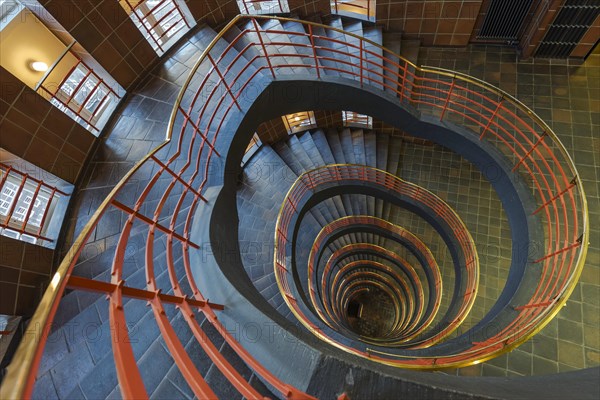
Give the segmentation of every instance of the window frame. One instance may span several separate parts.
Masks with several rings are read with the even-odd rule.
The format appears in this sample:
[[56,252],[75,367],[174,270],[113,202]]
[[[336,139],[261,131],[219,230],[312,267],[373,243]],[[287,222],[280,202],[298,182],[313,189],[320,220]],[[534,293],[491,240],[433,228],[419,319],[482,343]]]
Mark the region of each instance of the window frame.
[[[177,0],[141,0],[135,4],[129,0],[120,0],[120,4],[124,8],[135,25],[158,55],[161,56],[171,47],[196,24],[185,3]],[[176,22],[166,27],[165,24],[175,18]],[[173,33],[170,29],[174,29]]]
[[301,132],[308,130],[313,129],[317,127],[314,111],[302,111],[282,116],[283,121],[289,135],[295,134]]
[[[287,0],[269,0],[265,1],[257,0],[236,0],[240,13],[246,15],[267,15],[289,13],[289,5]],[[259,9],[255,9],[258,4]],[[262,9],[263,4],[266,8]]]
[[[330,0],[331,14],[349,17],[371,22],[376,22],[376,0]],[[362,4],[366,2],[366,6]]]
[[[64,191],[17,169],[11,165],[0,162],[0,235],[46,247],[51,247],[55,245],[59,229],[53,229],[58,225],[55,219],[59,217],[58,210],[66,208],[58,205],[67,203],[70,195]],[[38,201],[40,197],[45,199],[45,207],[36,211]],[[11,193],[6,193],[8,187]]]
[[365,114],[361,114],[353,111],[342,111],[342,116],[343,126],[348,127],[360,128],[367,129],[373,129],[373,121],[372,117]]

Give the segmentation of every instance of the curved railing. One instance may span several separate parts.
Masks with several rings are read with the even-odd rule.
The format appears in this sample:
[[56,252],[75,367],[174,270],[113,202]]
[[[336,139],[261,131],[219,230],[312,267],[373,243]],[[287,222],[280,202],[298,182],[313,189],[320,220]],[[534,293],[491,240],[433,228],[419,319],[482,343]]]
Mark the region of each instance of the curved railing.
[[[400,343],[408,341],[419,334],[429,326],[435,317],[441,304],[442,284],[441,273],[433,255],[423,242],[409,232],[400,227],[375,217],[367,216],[349,216],[338,219],[323,227],[315,239],[308,260],[308,272],[309,276],[308,289],[313,306],[325,322],[332,322],[331,307],[328,303],[326,295],[329,291],[329,298],[333,298],[332,290],[336,286],[337,278],[328,283],[330,271],[340,255],[355,251],[369,251],[380,254],[402,266],[402,269],[412,283],[415,291],[415,299],[419,310],[415,317],[413,322],[405,331],[406,336],[399,341]],[[419,253],[419,259],[425,261],[421,266],[428,280],[430,310],[423,321],[420,320],[425,312],[424,292],[419,276],[412,265],[395,253],[377,246],[367,243],[357,243],[346,246],[333,253],[327,261],[321,273],[320,290],[314,290],[315,285],[319,289],[316,267],[323,243],[333,234],[342,229],[357,225],[359,224],[377,227],[387,231],[396,233],[400,238],[405,238]],[[317,296],[323,303],[327,317],[323,315],[318,304]]]
[[[369,260],[360,260],[348,263],[340,267],[334,281],[339,286],[331,285],[329,294],[331,305],[331,312],[327,312],[332,319],[331,313],[335,314],[338,321],[347,321],[347,314],[342,311],[347,309],[347,305],[352,296],[356,294],[356,290],[352,291],[352,285],[364,285],[373,280],[386,286],[384,290],[390,298],[394,299],[395,317],[392,326],[380,340],[392,340],[403,332],[418,307],[414,296],[405,278],[392,268],[384,264]],[[373,339],[366,336],[365,340]]]
[[[460,268],[464,268],[464,284],[456,287],[462,291],[456,295],[461,302],[455,306],[456,311],[446,317],[451,319],[445,328],[434,332],[413,344],[414,348],[428,347],[444,339],[453,333],[467,317],[476,297],[479,280],[479,261],[474,242],[460,217],[441,199],[429,191],[384,171],[364,165],[336,164],[317,168],[306,172],[299,176],[289,190],[281,205],[275,229],[274,265],[276,278],[284,299],[292,311],[304,326],[321,338],[346,350],[364,356],[364,352],[341,345],[325,333],[319,322],[309,316],[298,303],[297,292],[302,289],[292,287],[290,283],[294,281],[289,251],[294,239],[290,233],[294,231],[292,224],[298,217],[303,205],[316,193],[325,188],[368,183],[404,201],[411,201],[426,208],[429,215],[434,215],[437,220],[444,223],[451,230],[462,261]],[[426,264],[430,265],[435,264],[433,257],[424,244],[408,231],[383,220],[366,216],[362,222],[379,226],[405,240],[425,256]],[[327,322],[328,318],[318,305],[317,292],[314,287],[318,279],[315,275],[314,254],[310,253],[308,269],[308,290],[310,299],[322,322]],[[435,316],[440,305],[440,298],[436,297],[433,307],[434,312],[430,314],[425,327],[429,325]],[[442,282],[439,275],[434,274],[435,290],[440,291]],[[314,246],[319,245],[325,234],[317,236]],[[355,224],[361,223],[359,216],[355,216]],[[439,268],[431,269],[439,274]]]
[[[365,251],[371,254],[380,254],[389,259],[394,260],[395,265],[399,265],[404,274],[410,281],[414,292],[411,300],[416,304],[413,312],[407,320],[408,326],[402,326],[403,330],[397,333],[405,336],[400,342],[407,341],[411,339],[428,326],[426,322],[421,323],[421,327],[417,326],[421,319],[425,311],[424,294],[420,279],[411,265],[405,260],[396,254],[378,246],[367,243],[346,245],[345,247],[353,246],[343,250],[343,253],[363,252]],[[329,286],[328,295],[330,299],[334,299],[334,292],[341,277],[346,268],[352,268],[354,263],[360,264],[363,261],[355,261],[344,265],[338,268]],[[377,269],[391,275],[397,275],[396,271],[387,265],[381,263],[371,264],[376,265]],[[405,291],[409,292],[411,288],[405,287]],[[331,305],[325,304],[326,308],[331,308]],[[337,312],[338,320],[341,315]],[[327,287],[322,283],[322,287]],[[385,345],[389,345],[388,340]],[[440,292],[436,291],[436,295]]]
[[[194,210],[203,200],[202,192],[207,183],[211,158],[221,156],[215,147],[224,123],[233,111],[241,109],[242,97],[256,77],[265,73],[273,78],[293,74],[293,68],[303,67],[317,79],[333,73],[354,80],[359,84],[386,88],[395,94],[400,103],[417,105],[423,114],[437,115],[441,120],[459,123],[467,122],[479,138],[493,144],[514,161],[514,172],[527,178],[540,208],[537,213],[544,221],[547,238],[544,253],[536,262],[542,266],[543,276],[536,293],[528,303],[519,306],[518,330],[499,333],[498,337],[473,349],[469,359],[481,360],[481,350],[488,357],[490,348],[507,351],[537,332],[558,312],[575,286],[584,263],[589,238],[588,213],[581,180],[569,155],[551,128],[526,106],[507,93],[475,78],[443,69],[417,66],[375,43],[348,32],[343,34],[356,38],[358,44],[344,42],[327,36],[326,31],[341,31],[321,24],[284,18],[275,19],[301,23],[306,33],[260,28],[259,22],[271,17],[237,16],[224,28],[203,52],[184,84],[175,104],[164,142],[139,161],[112,190],[79,234],[59,266],[30,323],[31,329],[39,329],[23,339],[4,380],[0,393],[1,398],[27,398],[31,393],[48,334],[60,301],[67,288],[100,291],[110,295],[111,321],[122,319],[122,295],[152,300],[153,313],[160,314],[160,301],[187,305],[179,308],[199,307],[246,363],[285,397],[302,397],[299,392],[281,382],[260,365],[221,327],[213,311],[214,305],[207,303],[195,286],[189,263],[189,252],[197,247],[189,235]],[[130,234],[140,224],[145,230],[150,245],[154,236],[166,237],[168,273],[172,284],[169,289],[174,293],[180,289],[175,271],[183,269],[192,291],[187,297],[158,293],[152,278],[145,289],[128,288],[121,278],[126,245]],[[112,213],[120,213],[126,220],[118,247],[108,250],[114,252],[111,281],[95,283],[76,278],[74,272],[85,245],[96,239],[92,234],[101,221],[106,221]],[[120,387],[124,396],[146,397],[135,360],[125,345],[121,344],[114,349]],[[167,188],[177,186],[181,192],[175,210],[165,210],[161,204],[142,213],[151,198],[163,199],[164,188],[156,186],[161,176],[168,181]],[[215,45],[237,24],[244,21],[250,23],[223,51]],[[131,201],[126,195],[126,186],[136,176],[149,185]],[[254,392],[220,362],[233,386],[249,396]],[[266,41],[266,35],[279,33],[296,36],[305,40],[301,43]],[[169,347],[181,368],[185,369],[188,362],[174,339]],[[209,390],[200,379],[192,386],[200,396]],[[277,46],[293,47],[303,51],[286,53],[277,52]],[[176,246],[183,253],[183,258],[174,260],[171,251]],[[166,337],[171,337],[166,321],[160,330]],[[421,365],[434,368],[436,360],[424,360]],[[322,43],[343,44],[344,48],[327,48]],[[365,47],[365,43],[384,52],[382,56]],[[199,378],[192,369],[187,380]],[[242,48],[236,55],[233,49],[237,44]],[[146,248],[151,259],[153,245]],[[194,332],[198,333],[192,321],[188,320]]]

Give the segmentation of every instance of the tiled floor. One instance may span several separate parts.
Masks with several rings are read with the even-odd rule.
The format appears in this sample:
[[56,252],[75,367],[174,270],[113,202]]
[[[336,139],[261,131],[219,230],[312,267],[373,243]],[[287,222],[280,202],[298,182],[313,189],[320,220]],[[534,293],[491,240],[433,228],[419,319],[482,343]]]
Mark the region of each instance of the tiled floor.
[[[600,228],[597,222],[600,218],[600,51],[598,47],[585,63],[554,60],[535,60],[519,61],[512,50],[485,46],[471,46],[465,49],[448,49],[422,48],[419,61],[424,65],[438,66],[463,72],[482,79],[507,91],[529,106],[552,127],[573,157],[584,184],[590,213],[590,245],[586,263],[580,280],[566,306],[550,324],[532,339],[511,353],[482,364],[452,372],[462,375],[484,375],[507,376],[541,374],[566,371],[600,365],[600,334],[599,325],[600,305]],[[492,279],[482,270],[486,292],[502,282]]]
[[[480,284],[477,297],[468,318],[463,324],[461,330],[463,332],[483,317],[496,301],[506,280],[511,261],[511,242],[507,219],[500,202],[493,188],[478,169],[459,155],[439,146],[426,146],[409,143],[405,143],[400,177],[432,191],[450,205],[460,216],[474,239],[480,260]],[[448,282],[442,300],[442,307],[447,306],[452,294],[452,285],[454,281],[453,263],[445,245],[429,226],[418,226],[417,234],[421,234],[426,243],[432,243],[432,248],[440,265],[444,282]],[[406,218],[401,216],[400,221]],[[435,237],[439,239],[432,242]]]

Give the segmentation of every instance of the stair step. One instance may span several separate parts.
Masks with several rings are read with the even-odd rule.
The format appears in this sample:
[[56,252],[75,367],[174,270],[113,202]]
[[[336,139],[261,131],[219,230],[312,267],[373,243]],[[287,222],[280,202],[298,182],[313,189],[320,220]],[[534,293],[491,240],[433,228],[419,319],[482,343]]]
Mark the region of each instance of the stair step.
[[[376,138],[377,140],[377,168],[382,170],[387,171],[388,154],[390,137],[388,134],[384,134],[378,133]],[[377,199],[376,203],[376,207],[375,216],[379,218],[385,219],[384,210],[384,206],[385,202],[381,199]],[[381,245],[383,239],[380,239],[379,245]]]
[[351,164],[355,164],[357,163],[354,152],[354,147],[352,141],[351,130],[348,128],[344,128],[340,134],[340,140],[345,159],[347,163]]
[[[317,146],[313,140],[313,137],[311,133],[308,132],[299,136],[299,139],[306,152],[309,156],[315,165],[319,167],[327,165],[325,161],[322,157]],[[329,199],[324,202],[329,209],[331,216],[335,219],[340,218],[343,214],[343,210],[339,208],[335,202],[331,199]]]
[[372,131],[364,132],[364,137],[365,155],[366,165],[376,168],[378,167],[377,163],[378,159],[377,160],[378,152],[377,139],[377,135]]
[[286,142],[282,141],[275,143],[272,147],[289,168],[294,172],[296,176],[300,175],[304,172],[304,168],[301,162],[296,158],[294,154],[290,149]]
[[[307,56],[301,59],[304,64],[311,65],[315,65],[315,59],[310,39],[306,34],[305,28],[301,23],[293,21],[283,21],[282,24],[283,28],[287,31],[290,42],[299,45],[295,47],[297,53]],[[316,70],[311,67],[311,73],[315,74]],[[321,67],[320,63],[317,64]]]
[[[242,36],[242,29],[239,27],[234,25],[224,33],[224,38],[230,43],[234,43],[233,47],[239,52],[243,51],[248,45],[259,38],[255,34],[247,33]],[[242,55],[248,62],[254,59],[253,64],[262,67],[267,67],[268,65],[267,61],[262,57],[263,53],[255,46],[249,46],[247,49]],[[246,29],[255,29],[250,25],[246,25]],[[265,73],[264,70],[260,73]],[[239,36],[238,40],[235,39]]]
[[[348,52],[354,56],[350,58],[353,66],[353,70],[355,74],[360,75],[360,69],[356,66],[360,65],[361,49],[361,41],[360,39],[348,34],[344,34],[345,40],[347,44]],[[341,25],[344,31],[352,33],[361,37],[363,36],[362,22],[359,21],[345,22],[340,19]],[[335,22],[334,21],[335,27],[340,27]]]
[[[351,132],[351,137],[354,155],[356,163],[362,165],[366,165],[366,150],[363,131],[362,129],[352,129]],[[361,213],[363,215],[369,215],[369,204],[368,197],[363,195],[358,196]],[[365,238],[370,239],[370,234],[367,234]]]
[[[384,89],[383,80],[384,82],[383,71],[383,63],[382,59],[383,55],[383,51],[380,47],[372,45],[368,42],[364,42],[365,48],[365,57],[367,61],[366,68],[372,71],[368,72],[370,80],[369,84],[380,89]],[[381,27],[376,26],[374,27],[368,27],[364,28],[364,37],[376,43],[381,46],[383,42],[383,35]]]
[[319,151],[323,160],[324,160],[325,164],[335,164],[336,162],[335,158],[332,152],[326,136],[323,130],[319,129],[312,133],[312,138],[315,145]]
[[317,167],[311,158],[307,153],[296,135],[291,135],[287,142],[288,146],[293,154],[294,154],[303,167],[304,172],[311,170]]
[[[369,131],[364,133],[364,148],[366,165],[373,167],[377,167],[377,145],[375,132]],[[376,211],[376,202],[379,200],[372,196],[367,196],[368,208],[368,215],[374,216]]]
[[384,90],[396,97],[398,97],[398,92],[397,94],[399,77],[401,74],[399,66],[401,63],[400,59],[397,55],[401,55],[401,34],[393,33],[385,33],[383,36],[383,46],[394,53],[386,52],[385,55],[386,59],[384,61],[384,74],[387,78]]
[[401,164],[401,153],[402,141],[401,139],[392,137],[390,140],[390,145],[389,147],[387,171],[394,175],[399,176],[399,167]]
[[[415,65],[419,65],[418,60],[421,42],[418,40],[406,39],[401,40],[401,55],[405,58],[410,61]],[[408,70],[406,86],[407,87],[408,93],[413,90],[414,75],[416,71],[415,67],[409,66]]]
[[[327,47],[332,48],[345,54],[335,53],[334,56],[338,60],[338,67],[349,73],[342,73],[341,76],[354,80],[358,79],[358,72],[354,66],[357,60],[350,56],[349,54],[354,54],[346,43],[348,43],[347,35],[341,32],[330,29],[326,29],[327,36],[331,39],[331,41],[326,42]],[[333,18],[330,22],[330,26],[343,31],[343,26],[341,18]]]
[[[266,32],[262,34],[264,42],[267,46],[267,50],[269,54],[273,54],[275,52],[281,54],[285,54],[285,57],[271,57],[271,61],[272,65],[279,65],[283,64],[294,65],[308,64],[308,60],[303,57],[293,56],[294,55],[299,54],[297,50],[299,47],[293,45],[288,34],[282,33]],[[262,21],[261,25],[262,29],[280,32],[284,32],[285,30],[279,21],[275,19],[270,19]],[[294,73],[310,73],[310,68],[297,66],[299,67],[286,68],[285,73],[289,74]],[[269,43],[276,43],[274,44],[267,44]]]
[[335,159],[335,163],[340,164],[345,164],[346,161],[340,140],[339,135],[337,130],[333,129],[329,129],[327,133],[327,138],[332,154]]
[[303,147],[305,151],[312,161],[315,167],[318,167],[326,165],[326,163],[313,140],[313,136],[312,136],[311,132],[305,132],[304,134],[298,135],[298,138]]
[[366,160],[364,139],[363,130],[361,129],[352,129],[351,132],[351,137],[352,143],[355,162],[357,164],[366,165]]
[[317,56],[324,58],[320,60],[320,65],[324,66],[326,69],[324,70],[326,75],[340,76],[344,71],[347,71],[345,64],[333,60],[337,59],[337,53],[330,50],[332,43],[326,39],[328,36],[326,28],[315,26],[314,25],[313,30],[314,41],[317,48]]
[[[401,139],[394,137],[390,137],[390,143],[388,147],[388,152],[387,171],[392,174],[398,176],[399,167],[401,164],[401,151],[402,143]],[[384,218],[389,221],[391,211],[391,207],[390,203],[386,203],[386,206],[384,210]]]

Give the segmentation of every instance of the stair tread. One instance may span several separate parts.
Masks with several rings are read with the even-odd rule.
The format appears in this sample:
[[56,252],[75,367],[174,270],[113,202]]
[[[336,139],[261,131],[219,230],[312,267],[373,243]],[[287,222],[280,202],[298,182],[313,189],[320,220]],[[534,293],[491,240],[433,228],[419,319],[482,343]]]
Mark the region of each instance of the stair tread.
[[[342,74],[344,77],[357,80],[358,70],[354,67],[356,60],[348,54],[353,54],[350,48],[345,43],[349,42],[346,34],[331,29],[327,29],[326,33],[329,38],[337,42],[329,41],[326,42],[327,47],[335,49],[346,54],[334,53],[335,58],[345,62],[338,62],[338,67],[345,71],[350,72],[347,74]],[[330,26],[343,31],[343,26],[340,18],[335,18],[330,21]]]
[[[289,32],[295,32],[301,35],[297,35],[292,33],[287,34],[289,38],[292,43],[302,45],[311,46],[311,42],[309,37],[305,36],[306,32],[304,27],[301,23],[293,21],[283,21],[282,25],[285,30]],[[313,50],[310,47],[296,46],[296,51],[301,54],[307,55],[311,57],[302,58],[302,62],[308,65],[314,65],[315,62]],[[316,72],[312,69],[310,69],[312,73]],[[321,66],[320,61],[317,65]]]
[[[383,84],[384,78],[380,75],[383,75],[383,63],[382,59],[383,55],[383,51],[381,47],[375,46],[368,42],[365,42],[365,49],[369,51],[365,52],[365,57],[368,61],[366,67],[371,70],[368,74],[371,80],[370,80],[369,84],[383,90],[384,86]],[[364,37],[376,43],[380,46],[383,44],[383,36],[381,27],[376,26],[374,27],[368,27],[364,29]],[[369,53],[371,52],[376,54],[376,55]]]
[[312,139],[320,153],[322,158],[326,164],[336,164],[335,158],[332,152],[324,132],[319,129],[312,133]]
[[290,149],[286,142],[282,141],[275,143],[272,147],[278,154],[288,167],[298,176],[302,174],[304,170],[302,163],[298,160]]
[[291,135],[287,142],[288,146],[302,165],[304,170],[303,172],[316,168],[317,166],[313,161],[309,155],[305,150],[297,135]]
[[388,52],[385,54],[384,67],[385,65],[384,74],[387,77],[385,91],[397,97],[398,83],[400,72],[399,64],[401,66],[401,61],[399,57],[394,54],[401,55],[401,35],[397,35],[383,34],[383,45],[393,53]]
[[354,159],[357,164],[366,165],[366,159],[364,137],[362,129],[352,129],[351,132],[351,137],[354,155]]
[[[276,52],[282,54],[286,54],[286,57],[281,57],[271,58],[272,65],[279,65],[284,63],[291,65],[306,64],[304,57],[294,57],[289,55],[299,54],[298,50],[300,47],[295,46],[289,35],[282,33],[266,32],[261,35],[269,53]],[[267,19],[261,24],[261,28],[265,30],[271,30],[281,32],[285,30],[280,21],[273,19]],[[291,72],[294,73],[310,73],[309,68],[303,67],[292,67]],[[286,73],[290,73],[290,68],[286,69]],[[268,43],[280,43],[278,44],[270,44]]]
[[[326,49],[330,48],[331,42],[323,38],[328,37],[326,30],[319,26],[314,26],[313,29],[314,40],[317,47],[317,54],[319,57],[336,59],[337,53]],[[342,72],[346,70],[346,66],[342,63],[328,59],[321,59],[319,64],[327,68],[324,70],[326,75],[339,76]]]
[[347,163],[351,164],[355,164],[357,163],[354,152],[354,147],[352,141],[351,130],[348,128],[344,128],[341,132],[340,136],[340,140],[345,159]]

